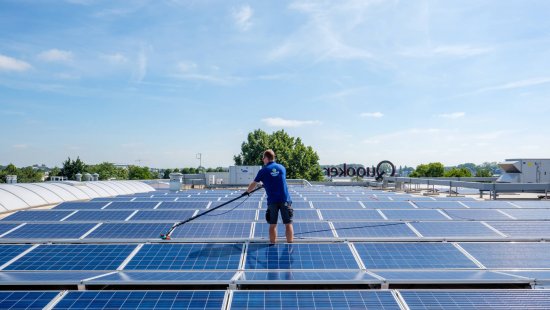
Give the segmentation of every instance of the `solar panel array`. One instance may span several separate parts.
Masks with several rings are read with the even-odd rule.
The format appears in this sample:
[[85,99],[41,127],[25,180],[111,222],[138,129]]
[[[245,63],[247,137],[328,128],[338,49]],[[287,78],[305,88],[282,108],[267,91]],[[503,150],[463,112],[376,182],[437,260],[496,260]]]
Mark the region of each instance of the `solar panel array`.
[[[214,309],[327,309],[337,308],[410,309],[507,307],[511,309],[542,309],[550,307],[550,292],[543,289],[550,281],[550,246],[544,242],[550,234],[550,205],[542,201],[486,201],[441,197],[423,197],[352,187],[290,187],[293,202],[295,244],[285,244],[285,226],[277,225],[277,232],[280,242],[272,246],[267,239],[269,226],[264,219],[266,204],[263,191],[233,202],[176,229],[170,241],[163,241],[158,237],[175,223],[206,211],[239,196],[240,190],[193,190],[177,192],[162,191],[97,199],[87,202],[63,203],[49,210],[28,210],[15,212],[0,220],[0,283],[6,290],[10,287],[45,288],[49,291],[0,291],[0,308],[107,309],[165,308]],[[413,285],[467,285],[493,285],[496,290],[416,290],[403,288]],[[70,286],[87,291],[50,291],[48,287]],[[351,289],[322,290],[327,285],[355,286]],[[509,285],[523,288],[531,286],[538,290],[508,290]],[[388,290],[368,290],[371,288],[392,288]],[[173,286],[179,290],[166,290],[166,286]]]

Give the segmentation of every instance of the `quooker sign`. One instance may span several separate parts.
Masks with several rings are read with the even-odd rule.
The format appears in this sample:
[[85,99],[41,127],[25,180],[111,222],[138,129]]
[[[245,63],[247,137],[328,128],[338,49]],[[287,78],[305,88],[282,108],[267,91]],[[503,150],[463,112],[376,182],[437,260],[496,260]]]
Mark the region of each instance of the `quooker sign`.
[[347,164],[343,164],[343,167],[328,167],[324,168],[325,174],[329,177],[355,177],[353,176],[362,177],[373,177],[377,179],[381,179],[384,175],[395,176],[396,169],[393,163],[387,160],[385,160],[380,162],[377,166],[367,167],[366,168],[362,167],[354,168],[356,167],[348,167]]

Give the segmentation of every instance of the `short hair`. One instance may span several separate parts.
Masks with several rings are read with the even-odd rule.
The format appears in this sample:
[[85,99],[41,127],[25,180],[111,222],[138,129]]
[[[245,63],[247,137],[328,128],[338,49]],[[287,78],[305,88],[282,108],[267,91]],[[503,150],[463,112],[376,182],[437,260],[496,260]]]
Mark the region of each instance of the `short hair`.
[[275,157],[275,154],[273,150],[271,149],[269,149],[263,152],[265,153],[262,155],[270,161],[273,161]]

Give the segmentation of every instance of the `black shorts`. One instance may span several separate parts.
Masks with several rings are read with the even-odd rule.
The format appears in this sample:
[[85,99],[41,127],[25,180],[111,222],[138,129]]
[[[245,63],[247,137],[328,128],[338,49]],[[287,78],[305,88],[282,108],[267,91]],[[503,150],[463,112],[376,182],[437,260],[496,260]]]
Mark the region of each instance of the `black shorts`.
[[290,203],[287,202],[283,203],[278,203],[268,204],[268,208],[266,211],[265,217],[268,224],[277,224],[279,211],[280,211],[281,217],[284,224],[291,224],[293,217],[293,209]]

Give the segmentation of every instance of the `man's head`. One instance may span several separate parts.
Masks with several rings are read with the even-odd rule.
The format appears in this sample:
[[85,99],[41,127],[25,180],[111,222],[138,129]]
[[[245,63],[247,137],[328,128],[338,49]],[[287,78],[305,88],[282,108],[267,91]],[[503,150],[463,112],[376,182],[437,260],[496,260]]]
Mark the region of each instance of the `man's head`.
[[266,164],[270,162],[274,161],[275,157],[275,154],[273,150],[271,149],[267,149],[269,150],[264,151],[262,159],[265,165]]

